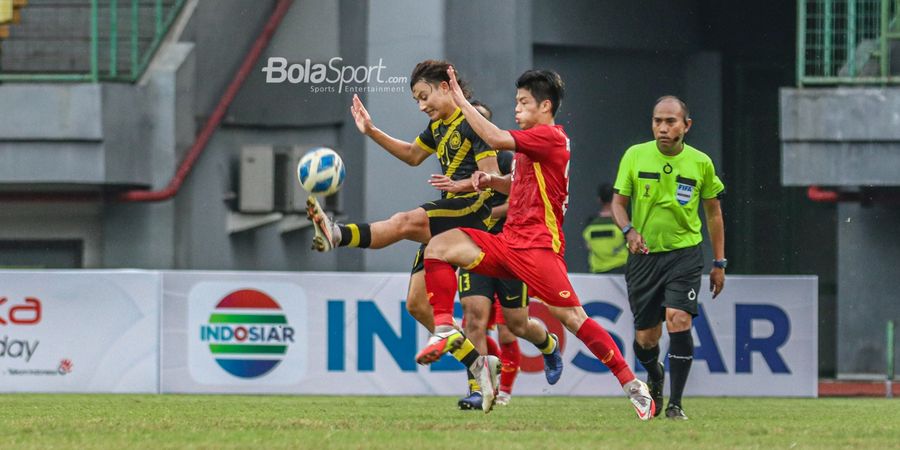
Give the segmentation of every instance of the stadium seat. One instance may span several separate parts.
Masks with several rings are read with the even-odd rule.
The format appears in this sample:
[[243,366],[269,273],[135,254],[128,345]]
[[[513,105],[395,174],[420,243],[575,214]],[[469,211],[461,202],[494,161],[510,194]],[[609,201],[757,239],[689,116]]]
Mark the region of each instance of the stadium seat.
[[27,5],[27,0],[0,0],[0,41],[9,38],[10,34],[10,24],[19,24],[21,21],[21,9]]
[[10,24],[17,24],[21,22],[21,8],[27,5],[27,0],[0,0],[0,40],[8,38],[10,34]]
[[0,26],[13,22],[14,14],[13,0],[0,0]]

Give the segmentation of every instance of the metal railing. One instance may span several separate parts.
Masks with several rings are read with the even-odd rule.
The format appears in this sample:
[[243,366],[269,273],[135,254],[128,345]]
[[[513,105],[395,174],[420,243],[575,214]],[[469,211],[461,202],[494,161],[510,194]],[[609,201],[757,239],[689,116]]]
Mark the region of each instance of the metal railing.
[[877,84],[900,83],[900,0],[798,0],[797,61],[797,76],[799,85],[846,84]]
[[23,11],[21,23],[12,26],[9,38],[0,42],[0,81],[110,81],[133,82],[144,72],[186,0],[31,0]]

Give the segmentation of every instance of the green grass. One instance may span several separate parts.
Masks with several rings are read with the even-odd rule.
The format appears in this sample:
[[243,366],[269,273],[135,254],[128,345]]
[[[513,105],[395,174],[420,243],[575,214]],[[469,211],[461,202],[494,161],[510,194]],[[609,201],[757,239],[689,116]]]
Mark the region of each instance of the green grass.
[[813,399],[689,398],[684,406],[691,420],[679,423],[657,418],[649,423],[639,422],[625,398],[514,397],[510,407],[498,407],[492,414],[456,410],[454,397],[341,397],[134,395],[13,395],[0,395],[0,448],[158,448],[162,447],[237,448],[420,448],[485,449],[544,448],[653,448],[657,449],[688,448],[898,448],[900,444],[900,400],[870,399]]

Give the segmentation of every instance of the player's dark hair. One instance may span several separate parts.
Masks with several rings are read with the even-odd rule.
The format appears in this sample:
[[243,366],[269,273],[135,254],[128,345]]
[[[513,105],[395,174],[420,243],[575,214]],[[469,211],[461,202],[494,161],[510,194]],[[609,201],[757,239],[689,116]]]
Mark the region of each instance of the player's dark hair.
[[529,91],[538,103],[548,100],[552,103],[551,112],[555,116],[564,97],[565,91],[564,83],[559,74],[551,70],[528,70],[517,79],[516,84],[516,89],[525,89]]
[[676,96],[672,95],[664,95],[655,101],[654,108],[664,101],[674,101],[678,103],[683,113],[683,119],[686,125],[688,119],[690,119],[690,112],[688,107],[685,102]]
[[470,101],[470,104],[474,107],[482,107],[487,113],[487,117],[486,117],[489,121],[491,120],[493,115],[493,111],[487,105],[480,101],[476,99]]
[[609,204],[612,200],[614,191],[612,183],[607,182],[599,183],[597,195],[604,204]]
[[[412,89],[415,84],[421,81],[431,84],[437,84],[450,81],[447,71],[452,64],[450,62],[442,60],[426,60],[417,64],[413,70],[410,79],[410,88]],[[466,99],[471,98],[472,94],[464,80],[460,76],[459,70],[456,72],[457,80]]]

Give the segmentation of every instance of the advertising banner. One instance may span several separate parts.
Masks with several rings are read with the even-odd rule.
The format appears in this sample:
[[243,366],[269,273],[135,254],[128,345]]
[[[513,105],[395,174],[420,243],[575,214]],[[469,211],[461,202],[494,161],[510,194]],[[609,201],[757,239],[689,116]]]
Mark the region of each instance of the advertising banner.
[[[467,389],[464,368],[449,356],[428,367],[415,365],[414,357],[429,335],[405,310],[408,274],[355,273],[163,272],[163,305],[161,390],[167,392],[401,395],[462,395]],[[817,282],[815,277],[729,277],[724,294],[712,301],[705,279],[700,296],[701,313],[694,321],[695,356],[686,395],[715,396],[817,396]],[[562,337],[565,370],[559,383],[551,387],[544,379],[540,354],[529,342],[519,340],[523,355],[522,371],[514,387],[514,395],[623,395],[615,379],[573,334],[566,331],[537,300],[530,307],[530,313]],[[640,378],[646,376],[632,352],[633,326],[622,276],[572,275],[572,281],[588,315],[607,328]],[[661,345],[663,357],[669,344],[665,331]]]
[[0,271],[0,392],[77,392],[158,393],[159,343],[160,274],[156,272],[124,271]]

